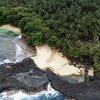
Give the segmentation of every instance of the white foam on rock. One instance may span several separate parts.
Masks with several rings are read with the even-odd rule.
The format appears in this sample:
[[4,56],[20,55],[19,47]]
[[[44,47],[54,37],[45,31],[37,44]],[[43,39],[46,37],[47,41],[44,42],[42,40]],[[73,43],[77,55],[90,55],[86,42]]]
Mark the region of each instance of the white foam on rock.
[[[47,90],[39,92],[40,93],[31,94],[33,93],[29,94],[22,91],[19,91],[15,93],[11,94],[8,93],[10,92],[4,92],[0,94],[0,100],[38,100],[39,97],[44,96],[48,99],[47,100],[49,99],[47,98],[51,98],[56,97],[62,94],[60,94],[60,93],[52,88],[50,84],[48,84],[48,86]],[[41,100],[43,100],[42,97]]]
[[3,60],[4,63],[8,63],[12,62],[8,59]]
[[20,35],[18,36],[14,39],[14,40],[16,47],[16,55],[14,63],[22,61],[25,57],[26,59],[26,54],[24,54],[24,51],[20,45],[19,46],[17,42],[23,37]]
[[20,62],[22,59],[23,54],[22,49],[19,45],[16,44],[16,62]]

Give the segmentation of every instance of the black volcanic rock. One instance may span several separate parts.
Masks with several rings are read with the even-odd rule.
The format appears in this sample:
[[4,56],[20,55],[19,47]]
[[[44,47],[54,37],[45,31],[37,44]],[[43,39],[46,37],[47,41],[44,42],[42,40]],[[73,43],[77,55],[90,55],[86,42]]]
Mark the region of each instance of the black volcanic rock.
[[14,64],[8,63],[10,64],[4,64],[0,65],[0,91],[2,91],[6,89],[16,88],[23,89],[28,91],[32,91],[44,89],[46,88],[46,84],[48,83],[48,79],[46,75],[43,71],[36,67],[36,66],[33,60],[29,58],[25,59],[22,62]]
[[49,70],[47,70],[47,74],[48,78],[51,83],[52,87],[57,90],[64,94],[69,98],[75,98],[75,100],[100,100],[100,80],[96,80],[88,82],[79,83],[75,84],[69,83],[65,81],[60,78],[58,77],[60,76],[58,76],[51,71]]
[[35,92],[41,90],[46,89],[48,81],[50,84],[51,82],[52,87],[57,90],[64,94],[65,95],[69,98],[75,98],[75,100],[100,100],[100,80],[95,80],[87,82],[80,83],[76,84],[73,84],[63,80],[63,79],[55,74],[50,70],[43,71],[37,67],[32,59],[28,58],[27,58],[22,61],[22,62],[14,64],[12,63],[4,64],[0,65],[0,92],[5,91],[3,90],[14,89],[23,89],[27,91],[31,91]]

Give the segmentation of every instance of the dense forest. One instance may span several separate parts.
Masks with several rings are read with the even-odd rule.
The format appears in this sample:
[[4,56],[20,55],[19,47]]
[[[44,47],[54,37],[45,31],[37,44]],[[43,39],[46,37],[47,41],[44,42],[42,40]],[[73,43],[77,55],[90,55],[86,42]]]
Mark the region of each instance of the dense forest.
[[68,56],[81,59],[88,58],[91,63],[94,67],[96,73],[100,73],[100,0],[0,0],[0,25],[9,23],[20,28],[22,32],[27,38],[28,43],[32,45],[39,45],[47,43],[50,47],[55,48],[56,48],[60,51],[66,56]]

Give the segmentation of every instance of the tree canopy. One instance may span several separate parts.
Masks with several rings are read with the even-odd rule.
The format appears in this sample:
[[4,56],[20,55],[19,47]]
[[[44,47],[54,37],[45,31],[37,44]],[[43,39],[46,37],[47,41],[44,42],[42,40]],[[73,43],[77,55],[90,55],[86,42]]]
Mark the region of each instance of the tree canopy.
[[21,28],[22,32],[22,33],[26,35],[28,40],[28,43],[32,45],[39,45],[47,43],[47,44],[53,48],[54,47],[61,51],[65,56],[70,56],[76,58],[83,59],[87,57],[93,65],[96,72],[100,73],[100,1],[98,0],[0,0],[0,25],[8,23]]

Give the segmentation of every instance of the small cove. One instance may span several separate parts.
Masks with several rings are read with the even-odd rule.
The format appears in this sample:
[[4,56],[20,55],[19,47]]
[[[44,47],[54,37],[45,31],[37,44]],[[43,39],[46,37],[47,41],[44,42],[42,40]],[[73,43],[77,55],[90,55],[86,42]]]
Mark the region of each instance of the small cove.
[[[16,34],[15,33],[5,29],[1,29],[0,27],[0,64],[7,63],[14,63],[22,61],[23,59],[31,56],[31,54],[25,50],[27,49],[25,47],[24,50],[23,50],[22,46],[18,44],[18,40],[21,39],[21,36]],[[29,95],[28,93],[25,93],[21,91],[20,90],[15,93],[13,91],[12,95],[9,95],[9,92],[12,92],[10,91],[4,92],[0,94],[0,100],[65,100],[65,96],[62,95],[62,94],[55,90],[49,85],[48,84],[48,89],[46,91],[42,91],[38,93],[31,95],[33,94]]]

